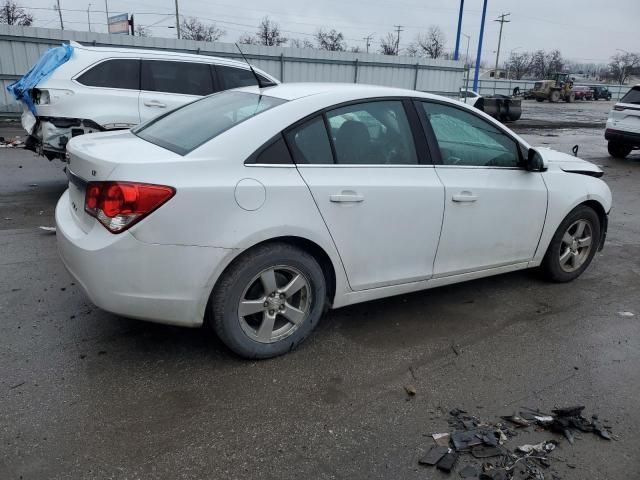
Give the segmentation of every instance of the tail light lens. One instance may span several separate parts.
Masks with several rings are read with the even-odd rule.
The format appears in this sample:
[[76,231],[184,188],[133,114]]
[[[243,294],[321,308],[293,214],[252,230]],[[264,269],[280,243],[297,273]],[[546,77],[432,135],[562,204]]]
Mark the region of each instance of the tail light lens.
[[89,182],[86,188],[85,201],[85,211],[94,217],[106,228],[113,233],[120,233],[126,230],[144,218],[170,199],[175,193],[175,188],[168,186],[130,182],[108,181],[104,182]]

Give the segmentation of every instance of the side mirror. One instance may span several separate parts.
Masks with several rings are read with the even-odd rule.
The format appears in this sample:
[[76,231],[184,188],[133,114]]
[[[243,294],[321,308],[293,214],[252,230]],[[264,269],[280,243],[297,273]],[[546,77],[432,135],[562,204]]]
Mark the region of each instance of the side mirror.
[[538,151],[533,148],[529,148],[527,158],[525,162],[525,169],[528,171],[537,171],[535,172],[545,171],[546,169],[542,155]]

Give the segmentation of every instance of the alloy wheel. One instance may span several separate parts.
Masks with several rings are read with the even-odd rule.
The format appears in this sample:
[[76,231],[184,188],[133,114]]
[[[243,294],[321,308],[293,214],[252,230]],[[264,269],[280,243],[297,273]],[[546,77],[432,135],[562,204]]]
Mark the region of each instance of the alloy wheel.
[[265,343],[271,343],[279,341],[294,333],[308,318],[311,310],[312,292],[309,280],[298,270],[292,266],[280,265],[265,269],[258,274],[249,282],[242,295],[238,307],[238,317],[241,326],[246,335],[256,342]]
[[563,236],[561,243],[559,257],[559,263],[562,270],[569,273],[578,270],[585,262],[589,257],[593,243],[591,223],[588,220],[580,219],[571,224]]

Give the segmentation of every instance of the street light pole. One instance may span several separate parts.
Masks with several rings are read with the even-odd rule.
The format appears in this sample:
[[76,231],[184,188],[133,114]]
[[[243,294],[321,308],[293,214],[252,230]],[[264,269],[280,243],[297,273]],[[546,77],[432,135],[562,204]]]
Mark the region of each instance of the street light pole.
[[105,8],[107,23],[107,33],[111,33],[109,31],[109,13],[108,4],[108,0],[105,0]]
[[176,23],[177,39],[181,39],[180,24],[179,11],[178,4],[178,0],[175,0],[175,11]]
[[90,11],[91,3],[88,4],[87,12],[88,28],[89,32],[91,32],[91,28]]

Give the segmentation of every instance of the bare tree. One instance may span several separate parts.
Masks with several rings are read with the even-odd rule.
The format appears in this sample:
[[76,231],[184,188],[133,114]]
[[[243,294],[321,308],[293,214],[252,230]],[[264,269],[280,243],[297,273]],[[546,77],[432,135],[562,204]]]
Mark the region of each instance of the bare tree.
[[362,53],[363,51],[363,49],[359,46],[352,46],[354,47],[350,47],[349,50],[352,53]]
[[437,26],[430,26],[425,36],[418,35],[417,42],[425,53],[425,56],[436,59],[443,55],[446,42],[446,38],[441,29]]
[[0,24],[16,25],[23,26],[29,26],[34,22],[34,17],[23,8],[18,6],[13,0],[5,0],[5,4],[0,7]]
[[269,46],[280,46],[286,43],[289,40],[281,34],[280,28],[279,24],[271,20],[266,16],[260,22],[256,36],[259,44]]
[[531,54],[530,73],[536,78],[542,79],[549,78],[555,73],[560,72],[564,69],[564,60],[559,50],[554,50],[550,52],[546,52],[542,50],[539,50]]
[[530,53],[526,52],[521,53],[511,52],[509,59],[505,63],[505,67],[511,79],[519,80],[529,73],[531,68],[532,57]]
[[296,48],[315,48],[315,46],[313,43],[306,39],[301,40],[299,39],[290,39],[289,43],[291,47]]
[[633,72],[633,70],[640,66],[640,54],[626,52],[614,55],[611,59],[609,65],[609,70],[611,75],[618,84],[624,84]]
[[255,45],[258,44],[258,39],[253,35],[247,33],[243,33],[238,39],[238,43],[243,44]]
[[319,29],[315,35],[316,41],[319,49],[323,50],[334,51],[346,51],[346,44],[344,41],[344,36],[342,32],[339,32],[334,29],[330,31],[324,31],[323,29]]
[[380,53],[387,55],[398,55],[397,46],[398,48],[397,42],[397,38],[395,34],[390,32],[384,37],[380,38]]
[[151,35],[149,29],[142,25],[136,25],[135,28],[135,36],[144,37],[150,37]]
[[196,19],[198,18],[190,17],[182,20],[180,26],[181,34],[181,38],[185,39],[210,42],[214,42],[218,40],[227,33],[223,29],[219,29],[215,24],[205,24]]

